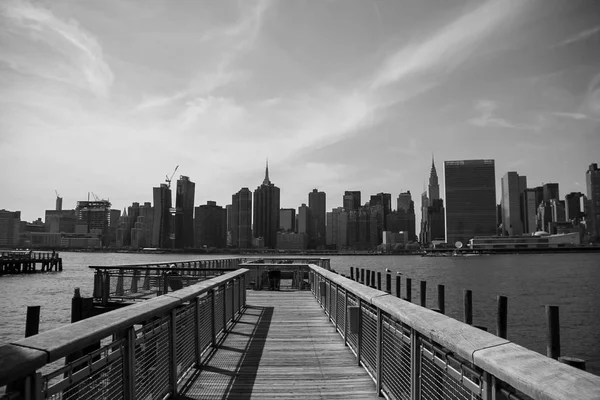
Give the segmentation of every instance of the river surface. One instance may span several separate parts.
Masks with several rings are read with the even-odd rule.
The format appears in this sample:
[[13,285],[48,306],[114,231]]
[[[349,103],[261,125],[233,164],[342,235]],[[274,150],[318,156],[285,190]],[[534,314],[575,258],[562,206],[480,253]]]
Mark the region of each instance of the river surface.
[[[434,307],[437,301],[437,284],[445,284],[446,314],[457,319],[462,319],[463,289],[470,289],[473,293],[473,321],[475,325],[488,327],[490,332],[495,332],[496,310],[496,297],[500,295],[508,296],[508,339],[530,349],[545,354],[546,348],[546,334],[545,305],[556,305],[560,307],[561,354],[586,359],[588,371],[600,375],[600,253],[569,254],[492,255],[477,257],[365,256],[331,256],[331,268],[349,276],[351,267],[368,269],[381,272],[384,285],[386,268],[392,271],[392,290],[395,294],[395,275],[399,272],[413,280],[412,297],[414,303],[419,301],[419,280],[427,280],[427,306]],[[41,305],[40,333],[70,323],[71,299],[75,288],[80,288],[82,296],[91,297],[93,288],[93,271],[89,265],[108,265],[183,260],[229,258],[226,256],[202,256],[196,255],[102,253],[62,252],[63,272],[51,272],[42,274],[6,276],[0,277],[0,345],[24,337],[26,306]],[[406,294],[405,279],[402,283],[402,295]]]

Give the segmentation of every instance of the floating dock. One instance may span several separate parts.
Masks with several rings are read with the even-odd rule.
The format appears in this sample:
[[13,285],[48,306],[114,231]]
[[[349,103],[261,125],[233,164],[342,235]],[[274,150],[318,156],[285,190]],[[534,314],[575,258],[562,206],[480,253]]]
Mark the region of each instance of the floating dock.
[[59,272],[63,270],[62,259],[57,252],[12,251],[2,251],[0,254],[0,275],[13,274],[25,274],[54,271]]

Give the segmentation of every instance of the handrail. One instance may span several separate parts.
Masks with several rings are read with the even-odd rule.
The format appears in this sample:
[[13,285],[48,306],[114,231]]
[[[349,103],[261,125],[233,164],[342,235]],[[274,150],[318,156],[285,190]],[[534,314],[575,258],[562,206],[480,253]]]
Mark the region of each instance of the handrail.
[[[387,333],[387,337],[402,337],[394,346],[401,346],[403,341],[410,344],[410,374],[419,378],[410,382],[413,398],[421,398],[418,394],[425,378],[419,371],[421,362],[432,362],[439,367],[440,374],[450,374],[453,369],[459,383],[464,381],[463,386],[470,387],[478,398],[491,399],[493,390],[499,391],[506,385],[513,389],[512,398],[519,399],[515,393],[523,394],[534,399],[557,400],[562,399],[579,400],[600,398],[600,377],[564,364],[501,338],[436,312],[411,303],[381,291],[367,287],[330,271],[311,265],[312,290],[342,335],[346,338],[349,330],[349,295],[360,311],[360,327],[365,326],[364,318],[368,318],[370,326],[359,333],[353,345],[361,363],[370,364],[368,369],[377,384],[378,390],[382,390],[381,373],[389,373],[381,361],[383,347],[388,345],[383,334],[384,324],[389,329],[394,324],[394,336]],[[463,377],[473,369],[480,369],[482,382],[477,383]],[[464,366],[453,368],[448,366],[459,358],[464,361]],[[361,341],[369,340],[373,348],[361,349]],[[365,351],[374,352],[368,361],[361,353]],[[377,338],[367,337],[375,333]]]
[[[90,269],[132,269],[132,267],[149,268],[147,267],[165,268],[173,264],[177,265],[192,264],[205,264],[207,263],[216,265],[220,262],[234,263],[236,267],[241,261],[242,263],[245,259],[243,258],[236,257],[234,258],[216,258],[212,259],[178,260],[172,261],[150,262],[145,263],[123,264],[113,265],[89,266]],[[227,268],[231,268],[228,265]]]
[[[106,313],[29,337],[0,347],[0,386],[25,378],[36,388],[25,389],[37,393],[33,398],[40,398],[42,376],[36,371],[48,364],[78,352],[111,336],[113,337],[110,350],[106,350],[106,363],[115,357],[127,367],[132,385],[137,383],[135,379],[136,370],[131,365],[132,354],[125,358],[126,351],[133,352],[133,341],[137,352],[139,346],[146,346],[143,338],[150,332],[161,329],[160,324],[167,324],[167,320],[162,320],[168,317],[170,349],[170,374],[176,374],[170,382],[170,391],[175,394],[177,386],[172,383],[184,373],[175,361],[175,349],[178,357],[187,347],[196,348],[196,356],[189,356],[197,362],[205,348],[200,344],[200,340],[206,345],[215,344],[216,336],[220,330],[226,331],[228,321],[232,320],[245,304],[245,276],[248,270],[242,268],[153,299]],[[179,335],[185,333],[196,345],[176,340]],[[201,339],[198,331],[200,326],[209,326],[209,330]],[[89,356],[89,371],[93,370],[95,359],[101,357],[98,353],[95,357]],[[183,322],[183,313],[191,315],[195,323]],[[200,317],[202,313],[208,313],[210,321],[202,321]],[[144,330],[144,326],[152,326],[151,330]],[[118,338],[127,338],[121,343]],[[71,368],[69,374],[77,372]],[[135,327],[143,325],[141,330]]]

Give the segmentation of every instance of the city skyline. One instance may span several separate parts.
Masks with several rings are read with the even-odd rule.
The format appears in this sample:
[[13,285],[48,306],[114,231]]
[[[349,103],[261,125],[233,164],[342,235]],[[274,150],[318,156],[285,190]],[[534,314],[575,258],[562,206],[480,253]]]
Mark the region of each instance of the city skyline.
[[223,205],[230,204],[231,194],[243,187],[255,187],[262,175],[263,161],[268,156],[274,180],[281,189],[281,208],[297,208],[314,187],[327,193],[327,210],[341,206],[344,191],[360,189],[363,195],[412,192],[416,211],[421,209],[419,194],[426,185],[432,152],[438,160],[495,159],[497,203],[499,199],[501,175],[512,170],[526,176],[530,187],[558,181],[561,193],[585,192],[585,172],[600,152],[600,54],[595,50],[600,42],[600,12],[592,1],[457,1],[442,8],[434,1],[411,3],[328,2],[320,3],[270,2],[197,2],[170,7],[163,1],[147,1],[143,8],[115,0],[98,3],[9,0],[0,3],[0,164],[3,174],[0,208],[22,211],[22,220],[34,220],[53,207],[56,189],[65,202],[63,208],[73,208],[91,192],[110,199],[116,209],[153,200],[150,188],[159,186],[178,164],[182,175],[191,177],[197,185],[195,207],[211,200]]

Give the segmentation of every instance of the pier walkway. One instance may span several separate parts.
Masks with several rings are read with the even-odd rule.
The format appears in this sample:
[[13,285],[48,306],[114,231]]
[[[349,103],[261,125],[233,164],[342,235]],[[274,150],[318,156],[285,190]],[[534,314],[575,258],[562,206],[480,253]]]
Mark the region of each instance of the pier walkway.
[[377,399],[375,385],[365,369],[357,365],[356,359],[334,328],[310,291],[253,291],[248,293],[246,310],[232,327],[225,339],[208,357],[203,366],[188,374],[189,378],[180,383],[178,392],[181,399]]

